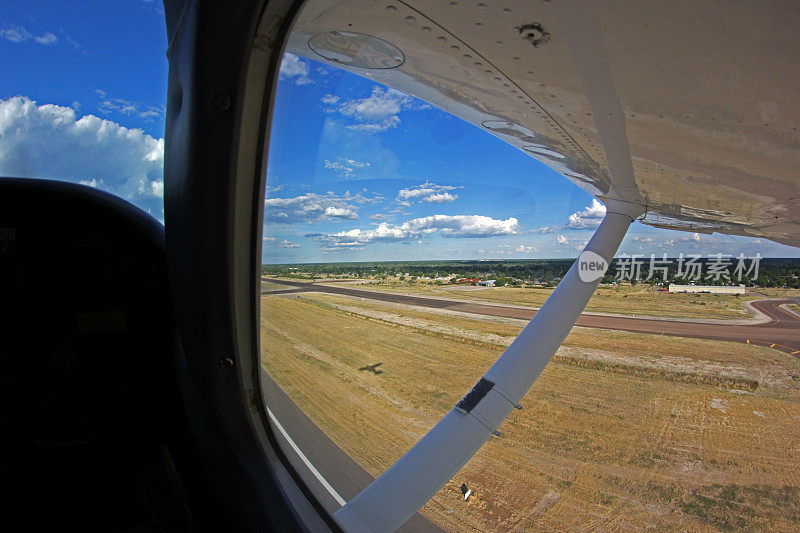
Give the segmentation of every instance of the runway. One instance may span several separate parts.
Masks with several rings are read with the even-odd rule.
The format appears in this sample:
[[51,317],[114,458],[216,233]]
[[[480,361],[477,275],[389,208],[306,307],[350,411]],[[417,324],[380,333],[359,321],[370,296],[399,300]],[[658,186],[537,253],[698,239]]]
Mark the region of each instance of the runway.
[[[307,485],[315,488],[314,492],[327,511],[333,513],[375,479],[317,427],[262,369],[261,373],[262,391],[274,423],[281,427],[275,432],[290,462]],[[779,307],[798,300],[758,300],[751,305],[771,319],[767,323],[756,325],[732,325],[721,323],[700,323],[687,321],[582,314],[577,322],[578,326],[671,336],[731,341],[763,345],[800,357],[800,317]],[[304,292],[318,292],[336,294],[388,302],[491,316],[529,320],[535,315],[535,310],[516,307],[417,296],[264,278],[264,280],[292,288],[265,291],[261,294],[286,294]],[[418,513],[399,530],[407,532],[441,532],[440,528]]]
[[[261,385],[265,403],[274,416],[273,423],[277,422],[285,429],[286,436],[279,429],[275,433],[288,459],[307,486],[315,488],[314,493],[328,512],[332,514],[341,507],[341,500],[348,501],[375,479],[354,460],[337,446],[323,431],[316,426],[262,368],[261,373]],[[441,529],[418,513],[398,530],[404,532],[442,533]],[[300,454],[306,457],[311,466],[303,461]]]
[[[576,326],[626,331],[659,335],[729,341],[765,345],[796,356],[800,356],[800,318],[779,306],[797,301],[788,299],[755,301],[752,305],[771,319],[767,324],[751,325],[694,322],[689,320],[664,320],[649,318],[602,316],[594,314],[582,314],[577,321]],[[319,292],[343,295],[387,302],[433,308],[489,316],[530,320],[535,314],[536,310],[510,306],[492,305],[462,300],[451,300],[326,285],[264,278],[265,281],[294,287],[296,292]],[[282,290],[275,292],[286,293],[292,291]]]

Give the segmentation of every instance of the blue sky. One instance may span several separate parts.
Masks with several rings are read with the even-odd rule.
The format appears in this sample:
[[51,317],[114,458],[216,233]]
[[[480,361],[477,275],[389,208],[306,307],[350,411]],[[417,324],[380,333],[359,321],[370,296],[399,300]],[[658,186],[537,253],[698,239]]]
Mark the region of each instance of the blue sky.
[[[579,253],[602,218],[605,208],[593,197],[552,170],[482,130],[408,96],[352,74],[305,58],[286,56],[277,95],[268,173],[263,252],[264,262],[348,261],[430,259],[574,257]],[[717,254],[779,256],[797,255],[797,250],[761,240],[719,235],[704,235],[656,229],[635,222],[620,251],[631,254]]]
[[[600,220],[604,209],[593,197],[537,161],[483,131],[411,97],[346,72],[303,58],[287,55],[281,71],[269,162],[263,249],[265,262],[317,262],[373,260],[575,257]],[[125,198],[163,221],[163,142],[167,65],[163,14],[160,2],[134,0],[127,2],[4,2],[0,21],[0,135],[0,175],[62,179],[99,187]],[[799,250],[764,241],[718,235],[708,236],[656,229],[635,223],[621,250],[628,253],[722,253],[770,256],[799,256]]]
[[168,66],[166,56],[167,39],[162,6],[158,1],[145,2],[69,1],[11,1],[5,0],[0,17],[0,45],[0,67],[4,73],[0,80],[0,94],[4,98],[21,94],[37,102],[77,108],[79,115],[92,114],[118,122],[128,128],[140,128],[157,139],[164,136],[164,109]]

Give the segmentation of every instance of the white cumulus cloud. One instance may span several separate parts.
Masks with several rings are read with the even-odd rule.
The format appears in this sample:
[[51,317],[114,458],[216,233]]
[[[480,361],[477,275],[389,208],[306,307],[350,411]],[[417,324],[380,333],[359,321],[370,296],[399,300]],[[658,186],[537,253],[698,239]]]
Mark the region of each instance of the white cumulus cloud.
[[279,74],[279,79],[291,81],[296,85],[306,85],[314,83],[308,76],[309,72],[309,67],[307,63],[296,55],[291,53],[285,53],[282,59]]
[[26,42],[32,39],[38,44],[47,45],[55,44],[59,40],[52,32],[46,32],[43,34],[38,36],[33,34],[24,27],[15,25],[5,24],[0,30],[0,38],[16,44]]
[[526,246],[522,244],[521,244],[514,248],[514,251],[518,252],[527,253],[531,253],[535,252],[539,249],[538,248],[534,246]]
[[40,105],[23,95],[0,101],[0,175],[22,177],[48,178],[87,184],[106,190],[131,201],[140,207],[159,216],[163,205],[163,173],[164,141],[145,134],[141,129],[130,129],[108,120],[89,115],[78,118],[74,109],[55,105]]
[[264,222],[291,223],[302,223],[329,220],[354,220],[358,218],[358,204],[371,203],[375,201],[360,194],[353,195],[347,192],[340,196],[328,191],[326,194],[310,193],[290,198],[266,198],[265,203]]
[[409,220],[399,225],[391,225],[385,222],[372,229],[362,229],[358,228],[327,235],[316,235],[316,237],[331,243],[348,243],[348,245],[363,244],[375,242],[393,242],[417,239],[423,235],[437,233],[445,237],[463,238],[470,237],[488,237],[500,235],[511,235],[516,234],[519,226],[516,218],[501,220],[479,215],[434,215]]
[[551,225],[549,226],[543,226],[539,228],[534,230],[530,230],[530,233],[544,234],[548,233],[552,233],[557,230],[562,229],[562,227],[558,225]]
[[333,95],[329,94],[327,94],[322,97],[321,96],[321,101],[323,104],[330,105],[336,104],[340,99],[340,97],[338,96]]
[[598,226],[602,220],[606,213],[606,207],[596,199],[593,198],[591,205],[586,207],[585,209],[572,214],[566,227],[570,229],[584,229]]
[[420,185],[398,190],[398,195],[396,200],[399,205],[410,206],[412,201],[423,201],[440,204],[440,203],[451,202],[458,198],[458,195],[446,192],[460,188],[455,186],[438,185],[429,181]]
[[567,246],[568,245],[572,247],[577,250],[582,250],[588,243],[588,239],[584,239],[580,237],[568,237],[562,234],[557,236],[557,245]]
[[30,39],[32,35],[25,27],[10,25],[0,29],[0,38],[4,39],[13,43],[21,43]]
[[322,103],[328,106],[327,112],[337,113],[352,120],[346,127],[352,130],[367,133],[380,133],[399,126],[401,122],[399,115],[403,110],[424,108],[415,99],[399,91],[389,88],[374,87],[369,96],[361,98],[342,100],[338,97],[328,94],[321,98]]
[[349,220],[353,220],[359,218],[355,211],[351,208],[345,207],[330,207],[330,206],[325,209],[324,216],[328,217],[345,219]]
[[450,193],[444,192],[446,193],[437,193],[423,198],[423,201],[440,204],[447,202],[451,202],[458,198],[458,195],[454,195]]
[[38,44],[48,45],[56,43],[58,40],[56,36],[52,32],[48,32],[40,36],[35,36],[34,39]]
[[348,177],[356,170],[371,166],[369,162],[364,162],[342,157],[340,157],[335,160],[324,160],[324,168],[332,170],[344,177]]
[[700,233],[695,232],[690,235],[685,235],[680,237],[679,241],[686,243],[692,243],[693,246],[703,243],[704,244],[708,244],[712,241],[702,239]]
[[151,106],[125,99],[119,98],[110,98],[106,92],[97,88],[94,92],[99,97],[100,101],[97,107],[98,111],[107,116],[113,113],[118,113],[127,116],[133,116],[144,119],[149,121],[164,116],[166,109],[162,106]]

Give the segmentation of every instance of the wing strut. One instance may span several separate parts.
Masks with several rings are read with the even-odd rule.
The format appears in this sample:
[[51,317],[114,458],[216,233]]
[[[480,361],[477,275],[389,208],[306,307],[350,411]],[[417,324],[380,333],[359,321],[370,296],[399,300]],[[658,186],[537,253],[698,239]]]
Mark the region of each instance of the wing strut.
[[497,429],[514,408],[521,408],[519,402],[546,366],[582,312],[600,281],[634,218],[640,214],[638,206],[614,202],[608,205],[607,215],[579,257],[542,307],[514,341],[465,397],[410,450],[376,480],[333,515],[346,532],[390,532],[398,528],[429,500],[445,483],[453,477],[492,435],[499,435]]

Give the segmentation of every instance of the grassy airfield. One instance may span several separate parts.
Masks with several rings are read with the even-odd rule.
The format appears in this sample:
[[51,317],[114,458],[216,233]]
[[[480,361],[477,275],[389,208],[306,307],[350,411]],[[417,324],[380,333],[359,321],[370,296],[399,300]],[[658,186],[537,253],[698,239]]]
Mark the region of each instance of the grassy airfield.
[[772,298],[800,297],[800,289],[782,288],[759,288],[758,292]]
[[[513,413],[501,427],[502,437],[492,439],[421,511],[446,530],[657,529],[663,530],[750,529],[798,530],[800,518],[800,361],[762,346],[576,328],[523,401],[524,410]],[[317,425],[370,473],[377,476],[399,458],[465,394],[525,324],[510,319],[481,319],[317,293],[262,296],[262,362],[267,371]],[[380,375],[357,371],[361,366],[382,362]],[[459,488],[465,481],[474,492],[468,503],[463,502]],[[534,294],[539,289],[510,289]]]
[[[744,307],[744,302],[761,297],[752,295],[693,294],[669,293],[648,285],[634,285],[625,284],[616,286],[600,285],[587,306],[586,311],[638,316],[654,316],[672,318],[737,319],[748,318],[752,316]],[[440,285],[416,281],[382,280],[357,281],[352,287],[361,289],[404,293],[450,299],[478,300],[490,303],[540,307],[552,292],[553,288],[537,287],[493,287],[489,288],[459,285]],[[346,283],[335,283],[340,286],[352,286]]]

